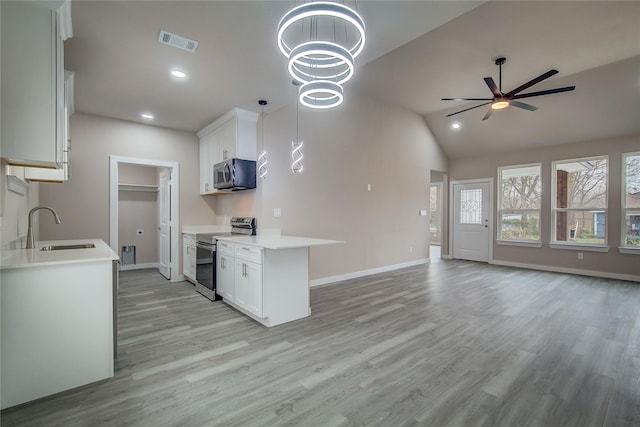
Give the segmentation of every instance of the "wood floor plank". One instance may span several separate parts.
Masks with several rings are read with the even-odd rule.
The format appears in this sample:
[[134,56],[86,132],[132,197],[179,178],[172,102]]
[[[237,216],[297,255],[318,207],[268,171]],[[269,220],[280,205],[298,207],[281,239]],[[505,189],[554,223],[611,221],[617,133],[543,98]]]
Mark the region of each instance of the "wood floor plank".
[[640,286],[636,283],[503,267],[464,261],[443,261],[364,277],[311,289],[311,317],[273,328],[266,328],[219,301],[212,302],[200,296],[189,282],[169,283],[155,270],[121,271],[119,298],[119,351],[114,378],[1,411],[1,426],[355,426],[640,426]]

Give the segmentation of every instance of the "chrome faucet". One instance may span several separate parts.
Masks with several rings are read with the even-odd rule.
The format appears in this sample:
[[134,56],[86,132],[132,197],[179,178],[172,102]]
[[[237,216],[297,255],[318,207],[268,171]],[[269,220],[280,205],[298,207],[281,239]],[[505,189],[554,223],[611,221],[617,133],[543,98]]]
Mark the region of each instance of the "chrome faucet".
[[56,224],[60,224],[61,220],[59,216],[53,208],[46,206],[38,206],[33,208],[29,211],[28,218],[28,228],[26,249],[34,249],[35,245],[33,230],[33,214],[38,210],[42,209],[50,211],[53,214]]

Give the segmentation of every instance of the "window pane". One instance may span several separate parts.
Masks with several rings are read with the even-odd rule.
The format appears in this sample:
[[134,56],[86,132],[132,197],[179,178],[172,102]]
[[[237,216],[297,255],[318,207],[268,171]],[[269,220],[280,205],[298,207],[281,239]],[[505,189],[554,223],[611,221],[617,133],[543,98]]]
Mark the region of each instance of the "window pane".
[[605,244],[606,228],[606,212],[602,211],[570,211],[566,212],[556,212],[556,240],[561,241],[567,241],[575,243],[601,244]]
[[441,242],[441,220],[440,216],[441,208],[440,203],[441,197],[440,193],[441,185],[432,185],[430,188],[430,241],[432,244]]
[[539,213],[515,213],[502,213],[500,216],[499,229],[500,227],[499,237],[500,239],[511,240],[540,240],[539,229]]
[[629,245],[640,246],[640,212],[639,212],[626,215],[626,228],[625,245]]
[[500,202],[500,210],[506,210],[535,209],[540,209],[541,182],[540,177],[540,165],[526,167],[502,169],[500,171],[500,183],[501,187]]
[[640,208],[640,155],[630,155],[626,157],[626,167],[625,182],[626,191],[625,208]]
[[460,224],[481,224],[482,212],[482,189],[460,189]]
[[591,159],[593,160],[575,161],[556,163],[556,175],[557,179],[556,198],[556,208],[599,208],[606,209],[607,171],[607,159]]

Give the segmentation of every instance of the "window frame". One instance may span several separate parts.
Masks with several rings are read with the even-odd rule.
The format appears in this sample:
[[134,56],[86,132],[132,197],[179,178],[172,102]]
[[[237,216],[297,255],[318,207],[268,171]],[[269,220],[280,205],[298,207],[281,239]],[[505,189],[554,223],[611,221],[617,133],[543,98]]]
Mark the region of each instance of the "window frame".
[[[500,166],[497,170],[497,182],[496,186],[497,198],[496,212],[497,216],[496,231],[496,244],[501,245],[523,246],[530,247],[542,247],[542,229],[541,225],[542,219],[542,192],[543,186],[542,165],[541,161],[536,163],[520,164],[516,165]],[[539,204],[539,209],[513,209],[505,210],[501,208],[503,195],[502,188],[502,171],[507,170],[527,168],[528,167],[539,167],[539,172],[540,186],[541,190]],[[501,220],[503,212],[532,213],[538,212],[538,240],[505,239],[500,236],[501,230]]]
[[626,245],[626,221],[627,211],[637,212],[640,216],[640,208],[627,208],[626,205],[627,185],[626,172],[626,162],[628,157],[640,156],[640,151],[636,151],[634,152],[630,152],[622,153],[621,172],[621,211],[620,234],[620,240],[618,249],[620,253],[633,254],[640,254],[640,246]]
[[[609,216],[610,174],[611,163],[608,154],[593,156],[555,160],[551,162],[551,201],[550,199],[551,215],[550,240],[549,247],[556,249],[562,249],[586,251],[608,252],[609,248],[608,244],[609,240],[609,234],[608,229],[610,221]],[[557,196],[557,164],[586,162],[595,160],[606,160],[607,165],[605,179],[606,179],[605,192],[605,207],[601,208],[556,208]],[[604,211],[606,220],[604,243],[592,243],[560,241],[556,239],[557,221],[557,212],[564,212],[579,211],[586,212],[596,210],[595,209]]]

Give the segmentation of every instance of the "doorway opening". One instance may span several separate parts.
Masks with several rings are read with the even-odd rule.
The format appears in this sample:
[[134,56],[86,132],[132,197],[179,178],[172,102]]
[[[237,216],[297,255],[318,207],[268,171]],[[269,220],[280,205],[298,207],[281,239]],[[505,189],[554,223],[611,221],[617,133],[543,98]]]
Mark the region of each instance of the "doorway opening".
[[443,255],[443,240],[444,230],[446,225],[443,220],[444,218],[444,195],[446,175],[444,172],[431,170],[430,175],[429,217],[429,257],[431,262],[437,261],[441,259]]
[[[110,156],[110,247],[130,264],[121,265],[121,269],[157,268],[164,277],[173,281],[180,281],[178,264],[179,260],[178,244],[179,240],[179,176],[178,163],[155,160]],[[131,242],[140,242],[140,248]]]

